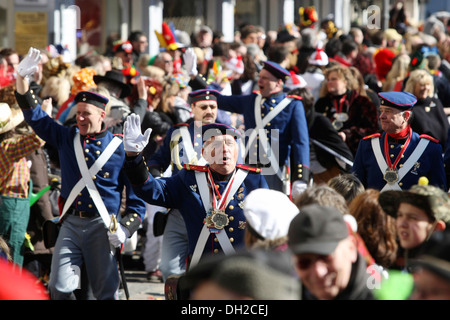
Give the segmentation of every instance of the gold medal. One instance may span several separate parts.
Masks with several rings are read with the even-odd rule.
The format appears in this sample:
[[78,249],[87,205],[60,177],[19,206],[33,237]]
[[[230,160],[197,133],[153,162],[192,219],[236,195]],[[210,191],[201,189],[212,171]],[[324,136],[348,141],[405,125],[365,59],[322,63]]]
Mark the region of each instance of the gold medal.
[[385,173],[384,176],[384,180],[390,185],[395,184],[398,180],[399,178],[397,170],[392,169],[388,168]]
[[229,224],[229,220],[228,216],[225,212],[224,210],[216,209],[215,209],[211,211],[211,213],[206,219],[205,223],[207,224],[208,228],[214,228],[220,230],[221,230]]

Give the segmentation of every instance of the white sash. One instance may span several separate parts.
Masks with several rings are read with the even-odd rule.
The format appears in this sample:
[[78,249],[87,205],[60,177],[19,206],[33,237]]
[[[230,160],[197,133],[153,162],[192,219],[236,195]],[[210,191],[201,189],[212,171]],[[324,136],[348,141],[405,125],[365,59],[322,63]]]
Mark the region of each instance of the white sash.
[[60,219],[61,220],[79,193],[86,187],[94,202],[107,228],[109,228],[111,219],[109,214],[98,191],[92,178],[92,177],[96,175],[110,158],[123,141],[120,138],[116,137],[111,141],[107,147],[93,165],[88,169],[86,162],[83,156],[84,154],[80,140],[80,134],[78,131],[74,138],[74,144],[77,161],[82,177],[73,188],[68,197],[65,203]]
[[206,161],[202,156],[201,154],[197,155],[195,151],[193,146],[191,137],[188,129],[189,128],[184,126],[180,128],[180,133],[183,140],[183,146],[186,153],[189,164],[201,165],[202,166],[206,165]]
[[[212,205],[211,192],[210,194],[208,183],[205,172],[196,171],[195,175],[201,199],[203,203],[206,214],[211,210]],[[208,227],[204,224],[199,237],[197,241],[191,261],[189,266],[194,266],[198,263],[200,259],[210,234]],[[224,201],[225,205],[227,205],[247,176],[248,172],[241,169],[237,170],[234,182],[226,199],[222,199],[220,204]],[[225,231],[222,228],[216,235],[225,254],[231,254],[235,252]]]
[[[408,159],[404,164],[398,171],[398,182],[394,184],[386,184],[381,191],[394,190],[402,190],[398,183],[400,181],[402,180],[407,173],[414,165],[421,156],[425,150],[429,143],[429,139],[421,139],[419,143],[413,152]],[[383,176],[386,171],[388,167],[382,153],[380,145],[380,139],[377,137],[371,139],[372,148],[377,161],[379,167]]]
[[[262,131],[266,132],[264,128],[271,121],[292,101],[292,98],[286,98],[279,103],[273,110],[262,119],[261,112],[261,106],[262,96],[258,94],[255,101],[255,118],[256,126],[250,135],[247,145],[245,149],[244,159],[248,154],[251,146],[258,135],[258,131]],[[266,138],[267,141],[267,135]]]

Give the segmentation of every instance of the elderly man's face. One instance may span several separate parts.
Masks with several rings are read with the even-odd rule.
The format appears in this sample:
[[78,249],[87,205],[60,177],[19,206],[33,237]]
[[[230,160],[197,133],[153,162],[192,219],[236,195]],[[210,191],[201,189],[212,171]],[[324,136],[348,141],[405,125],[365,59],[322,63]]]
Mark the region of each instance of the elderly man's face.
[[357,251],[356,246],[352,237],[348,237],[340,242],[333,253],[327,256],[312,253],[298,254],[294,256],[296,271],[304,286],[316,297],[321,300],[329,300],[334,298],[347,287],[351,274],[352,264],[357,260]]
[[211,169],[221,174],[228,174],[234,171],[237,163],[238,155],[238,145],[236,141],[233,136],[229,135],[219,135],[213,137],[206,141],[204,147],[203,152],[203,156],[209,164]]
[[380,123],[382,128],[386,133],[393,134],[397,133],[406,128],[408,124],[408,120],[410,116],[410,111],[405,111],[403,112],[395,108],[390,107],[381,105],[380,108],[380,117],[379,115]]

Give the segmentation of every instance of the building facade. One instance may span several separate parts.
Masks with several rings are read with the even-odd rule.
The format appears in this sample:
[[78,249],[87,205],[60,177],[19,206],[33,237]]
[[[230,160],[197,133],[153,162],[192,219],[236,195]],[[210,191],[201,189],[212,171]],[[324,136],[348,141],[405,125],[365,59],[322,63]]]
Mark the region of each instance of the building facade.
[[[380,9],[381,21],[385,18],[390,6],[397,0],[278,0],[72,0],[0,0],[0,47],[14,47],[23,55],[29,46],[42,47],[46,44],[61,44],[68,47],[75,57],[88,47],[96,49],[100,53],[105,51],[107,38],[113,34],[118,34],[124,40],[132,30],[143,30],[149,37],[149,53],[153,55],[159,51],[159,44],[154,31],[161,31],[162,21],[172,22],[177,29],[184,30],[190,35],[203,24],[223,33],[226,41],[233,41],[234,33],[243,24],[259,25],[268,30],[277,30],[284,25],[292,23],[299,24],[299,7],[315,6],[320,19],[331,17],[337,26],[347,33],[352,23],[361,24],[366,23],[371,14],[368,10],[372,5]],[[417,21],[425,12],[421,4],[439,2],[436,0],[405,0],[408,14]]]

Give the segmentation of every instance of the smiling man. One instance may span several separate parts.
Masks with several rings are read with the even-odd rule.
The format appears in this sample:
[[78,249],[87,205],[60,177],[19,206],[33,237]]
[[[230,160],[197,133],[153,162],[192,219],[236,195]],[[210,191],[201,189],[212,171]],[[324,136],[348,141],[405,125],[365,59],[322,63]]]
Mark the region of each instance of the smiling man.
[[442,148],[439,141],[427,135],[420,135],[412,130],[410,124],[413,114],[413,107],[417,101],[416,97],[410,93],[404,92],[379,92],[381,102],[379,119],[383,132],[365,137],[359,144],[352,171],[360,180],[366,188],[372,188],[383,191],[388,190],[407,190],[413,185],[418,184],[419,178],[426,177],[430,184],[447,191],[447,185],[442,154]]
[[297,274],[302,284],[302,299],[307,300],[370,300],[374,299],[372,292],[367,285],[368,274],[366,270],[367,265],[362,255],[358,253],[356,239],[350,231],[342,215],[336,208],[314,204],[301,207],[301,212],[291,221],[288,232],[288,245],[293,255],[294,266]]
[[[111,252],[111,247],[119,247],[139,228],[145,214],[145,203],[134,194],[124,170],[125,152],[122,142],[122,138],[108,131],[103,121],[106,115],[105,108],[109,101],[106,97],[94,92],[83,91],[78,93],[74,100],[76,104],[76,126],[68,127],[61,125],[44,112],[36,99],[37,94],[30,89],[26,77],[31,76],[36,69],[40,59],[40,51],[30,47],[29,53],[19,65],[16,86],[16,99],[23,112],[25,120],[41,139],[58,149],[61,168],[61,194],[59,198],[61,228],[55,246],[52,261],[49,288],[51,298],[55,300],[75,299],[73,291],[78,288],[81,268],[85,266],[94,297],[99,300],[109,300],[118,299],[119,278],[116,258]],[[113,215],[119,215],[120,222],[116,232],[109,231]],[[126,209],[121,213],[122,195],[126,192]]]

